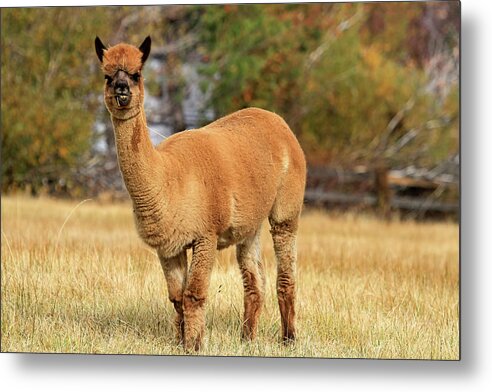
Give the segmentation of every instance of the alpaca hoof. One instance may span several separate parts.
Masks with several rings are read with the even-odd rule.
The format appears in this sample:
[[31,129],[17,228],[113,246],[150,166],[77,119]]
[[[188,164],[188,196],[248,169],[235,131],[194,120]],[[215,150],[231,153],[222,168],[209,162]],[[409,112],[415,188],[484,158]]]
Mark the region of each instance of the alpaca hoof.
[[282,339],[282,343],[285,345],[290,345],[295,343],[296,339],[295,333],[289,333],[291,334],[284,335]]
[[197,340],[193,340],[195,341],[187,342],[185,340],[184,344],[184,348],[187,353],[195,353],[199,351],[201,347],[201,341]]
[[241,336],[241,340],[244,342],[249,342],[255,339],[256,337],[256,333],[248,328],[249,329],[244,329]]
[[204,333],[203,328],[198,334],[190,336],[191,335],[184,334],[184,347],[186,351],[190,353],[197,352],[199,351],[202,346],[203,339]]

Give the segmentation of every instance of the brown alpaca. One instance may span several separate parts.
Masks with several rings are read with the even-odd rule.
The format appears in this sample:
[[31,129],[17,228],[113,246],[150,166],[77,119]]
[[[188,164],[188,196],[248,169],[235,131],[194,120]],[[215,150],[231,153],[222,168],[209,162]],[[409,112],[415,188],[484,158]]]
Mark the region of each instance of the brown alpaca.
[[[217,250],[236,244],[238,262],[243,277],[244,293],[244,313],[243,338],[250,339],[255,337],[259,315],[264,301],[264,279],[260,253],[260,230],[263,220],[269,218],[278,268],[277,281],[278,300],[281,314],[283,341],[295,339],[295,289],[296,233],[304,195],[306,168],[304,155],[296,138],[282,118],[273,113],[255,108],[241,110],[218,120],[200,129],[181,132],[170,137],[154,149],[148,134],[144,109],[144,86],[141,71],[150,51],[151,41],[148,36],[139,48],[122,43],[107,49],[97,37],[95,41],[96,52],[106,78],[104,98],[114,126],[119,163],[123,178],[132,201],[137,229],[144,242],[156,249],[166,278],[169,296],[177,312],[176,324],[179,338],[187,349],[199,349],[204,334],[205,318],[205,304],[211,273]],[[191,262],[188,269],[186,251],[192,248]]]

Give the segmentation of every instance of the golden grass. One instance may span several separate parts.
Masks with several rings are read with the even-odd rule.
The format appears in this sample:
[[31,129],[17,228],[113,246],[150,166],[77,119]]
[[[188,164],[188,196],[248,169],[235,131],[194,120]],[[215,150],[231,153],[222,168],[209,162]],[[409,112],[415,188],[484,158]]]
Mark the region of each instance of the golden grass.
[[[325,357],[338,358],[384,358],[459,359],[459,293],[458,226],[453,223],[384,222],[365,216],[328,214],[320,211],[306,211],[302,218],[298,242],[298,342],[286,347],[280,344],[280,323],[275,291],[275,261],[266,223],[264,228],[262,253],[267,273],[266,305],[260,319],[258,338],[252,343],[241,343],[242,285],[232,248],[220,253],[212,276],[207,309],[207,335],[201,355]],[[77,206],[78,202],[16,197],[2,197],[1,326],[3,352],[125,353],[146,354],[184,354],[183,349],[175,344],[173,327],[174,309],[168,300],[164,278],[155,254],[137,238],[129,204],[102,205],[92,200]]]

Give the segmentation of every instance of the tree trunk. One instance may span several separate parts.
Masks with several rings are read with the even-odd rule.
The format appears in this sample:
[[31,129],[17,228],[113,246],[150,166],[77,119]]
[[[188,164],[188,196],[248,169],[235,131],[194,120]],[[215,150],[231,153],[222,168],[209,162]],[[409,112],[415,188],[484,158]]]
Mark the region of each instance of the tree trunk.
[[375,164],[374,171],[374,187],[377,201],[376,205],[377,211],[380,216],[385,219],[390,219],[391,197],[391,191],[389,186],[388,175],[388,168],[385,162],[379,162]]

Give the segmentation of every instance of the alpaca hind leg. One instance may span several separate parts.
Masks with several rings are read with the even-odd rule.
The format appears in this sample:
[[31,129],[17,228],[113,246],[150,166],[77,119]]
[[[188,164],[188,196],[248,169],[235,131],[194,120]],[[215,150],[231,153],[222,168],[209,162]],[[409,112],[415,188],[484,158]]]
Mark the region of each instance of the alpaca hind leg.
[[243,334],[243,339],[248,340],[255,338],[259,316],[264,302],[264,285],[265,287],[263,268],[260,258],[260,227],[254,235],[247,239],[242,243],[238,245],[236,253],[239,266],[242,274],[244,290],[244,311]]
[[281,315],[282,331],[282,336],[284,343],[295,340],[295,279],[297,252],[296,247],[296,241],[298,221],[298,216],[295,218],[281,222],[277,222],[270,218],[271,231],[277,263],[277,289],[278,301]]
[[183,302],[183,292],[186,279],[187,261],[186,251],[183,251],[176,256],[171,258],[167,258],[158,253],[161,264],[165,275],[168,291],[170,301],[172,302],[177,313],[175,323],[177,340],[182,343],[184,334]]
[[193,254],[191,263],[187,278],[186,286],[183,295],[184,323],[184,344],[186,350],[199,350],[203,339],[205,324],[205,306],[212,268],[215,260],[217,243],[215,238],[203,238],[194,242],[193,249]]

